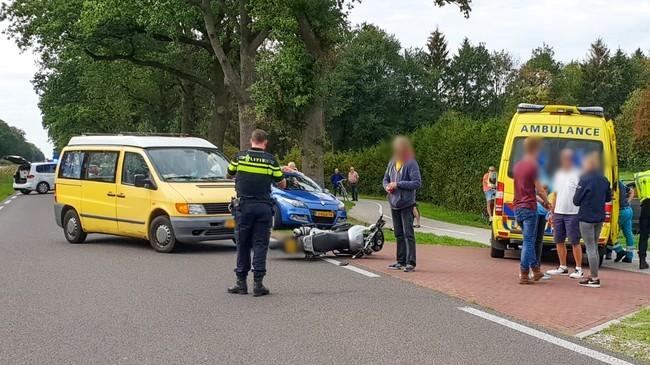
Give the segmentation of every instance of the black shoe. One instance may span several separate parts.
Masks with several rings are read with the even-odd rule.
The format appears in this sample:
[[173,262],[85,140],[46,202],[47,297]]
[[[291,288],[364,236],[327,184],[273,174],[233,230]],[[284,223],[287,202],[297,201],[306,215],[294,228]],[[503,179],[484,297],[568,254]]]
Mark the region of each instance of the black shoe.
[[595,280],[591,278],[589,278],[587,279],[579,282],[580,287],[581,286],[593,288],[600,288],[600,280]]
[[617,252],[616,255],[615,262],[618,262],[627,257],[627,252],[625,251],[619,251],[621,252]]
[[403,271],[409,273],[407,272],[411,272],[415,271],[415,267],[416,266],[408,264],[410,265],[406,265]]
[[611,260],[612,258],[611,252],[607,252],[605,256],[605,260]]
[[231,287],[227,289],[228,293],[235,294],[248,294],[247,285],[247,283],[245,279],[238,279],[235,285],[236,286]]
[[257,297],[266,295],[270,294],[270,290],[264,286],[262,280],[257,280],[254,282],[253,295],[255,297]]
[[640,259],[639,268],[641,270],[645,270],[649,269],[649,266],[645,258],[641,258],[643,259]]
[[393,263],[395,264],[388,265],[387,268],[393,270],[403,270],[405,266],[399,263]]
[[632,258],[631,258],[626,255],[626,257],[622,259],[622,262],[627,263],[631,263],[633,262]]

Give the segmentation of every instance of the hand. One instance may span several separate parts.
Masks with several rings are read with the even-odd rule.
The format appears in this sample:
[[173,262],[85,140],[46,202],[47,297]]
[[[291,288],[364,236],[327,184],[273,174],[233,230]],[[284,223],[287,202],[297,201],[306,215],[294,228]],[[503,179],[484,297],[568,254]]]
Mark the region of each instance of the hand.
[[386,187],[386,191],[390,193],[397,189],[397,183],[395,182],[390,182]]

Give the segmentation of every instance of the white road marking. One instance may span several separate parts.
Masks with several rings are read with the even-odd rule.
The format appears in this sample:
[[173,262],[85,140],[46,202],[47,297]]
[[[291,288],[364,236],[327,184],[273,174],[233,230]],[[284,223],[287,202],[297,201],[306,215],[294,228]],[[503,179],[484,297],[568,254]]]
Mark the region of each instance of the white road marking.
[[2,210],[4,207],[5,206],[0,206],[0,210]]
[[631,363],[571,342],[534,329],[514,322],[498,316],[470,307],[459,307],[460,310],[477,316],[512,329],[537,338],[547,342],[591,358],[607,364],[616,365],[632,365]]
[[640,311],[635,311],[616,319],[614,319],[593,327],[577,334],[575,336],[582,339],[589,336],[599,332],[613,325],[620,323],[621,321],[638,313]]
[[12,200],[10,199],[8,200],[7,200],[3,203],[6,205],[12,202]]
[[376,278],[381,276],[369,271],[350,265],[341,266],[341,262],[332,258],[322,257],[322,260],[330,263],[344,268],[355,272],[371,278]]
[[17,195],[13,195],[10,199],[12,200],[17,198]]
[[[473,236],[477,235],[474,233],[463,231],[454,230],[448,229],[429,226],[425,225],[421,225],[421,227],[427,228],[429,229],[442,231],[446,232],[455,233],[472,236]],[[382,209],[382,207],[380,203],[374,202],[372,202],[378,206],[378,208]],[[392,217],[390,217],[384,214],[383,217],[392,221]]]

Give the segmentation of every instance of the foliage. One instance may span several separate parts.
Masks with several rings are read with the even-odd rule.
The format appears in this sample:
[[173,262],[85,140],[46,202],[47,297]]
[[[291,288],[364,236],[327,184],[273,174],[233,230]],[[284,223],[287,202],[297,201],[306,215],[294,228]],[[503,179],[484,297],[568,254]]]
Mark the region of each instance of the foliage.
[[36,162],[44,160],[44,155],[36,146],[26,141],[24,131],[15,127],[10,126],[2,120],[0,120],[0,158],[9,155],[16,155],[21,156],[30,161]]
[[621,108],[621,114],[615,119],[615,130],[617,138],[617,149],[620,166],[629,170],[638,171],[647,169],[650,164],[650,151],[646,148],[650,142],[650,137],[647,132],[648,126],[643,129],[642,124],[647,121],[647,109],[644,110],[643,105],[647,107],[650,94],[647,90],[639,89],[631,94],[631,95]]
[[623,353],[635,359],[646,363],[650,363],[650,308],[646,308],[633,315],[624,319],[619,323],[614,324],[600,332],[591,336],[587,337],[587,341],[615,352]]

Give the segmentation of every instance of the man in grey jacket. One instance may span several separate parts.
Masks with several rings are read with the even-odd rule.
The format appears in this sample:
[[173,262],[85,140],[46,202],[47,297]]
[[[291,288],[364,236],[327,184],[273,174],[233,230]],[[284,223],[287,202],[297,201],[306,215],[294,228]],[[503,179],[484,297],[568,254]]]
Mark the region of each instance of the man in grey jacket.
[[410,142],[406,137],[398,136],[393,142],[393,156],[386,170],[383,181],[383,186],[387,193],[391,209],[395,237],[397,242],[396,263],[389,265],[389,269],[400,270],[411,272],[415,270],[416,262],[416,245],[413,224],[413,208],[416,203],[416,190],[421,187],[421,174]]

